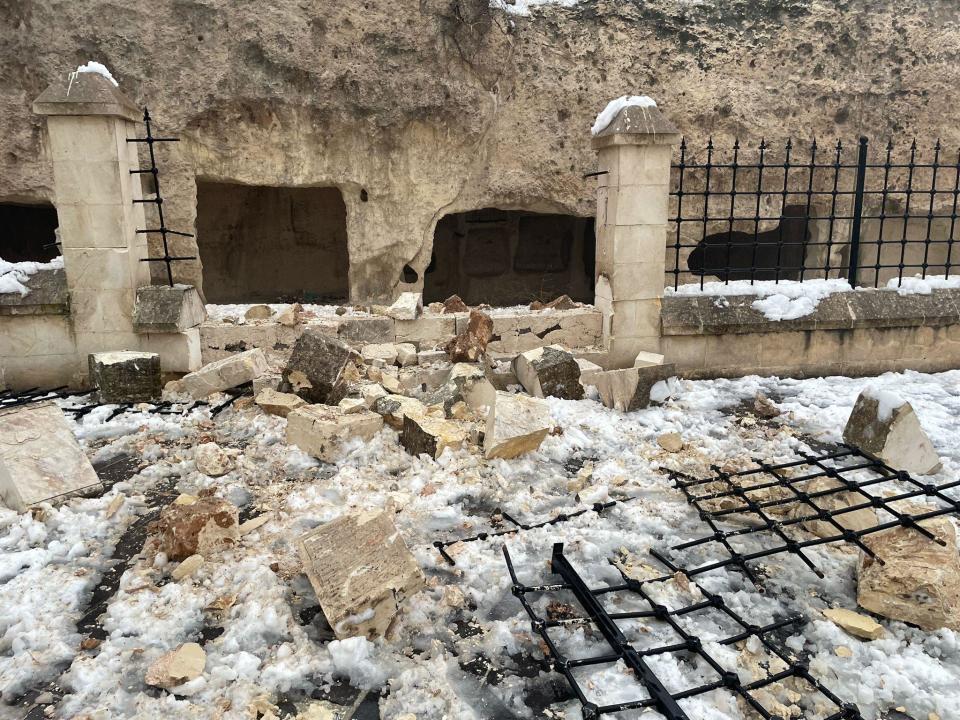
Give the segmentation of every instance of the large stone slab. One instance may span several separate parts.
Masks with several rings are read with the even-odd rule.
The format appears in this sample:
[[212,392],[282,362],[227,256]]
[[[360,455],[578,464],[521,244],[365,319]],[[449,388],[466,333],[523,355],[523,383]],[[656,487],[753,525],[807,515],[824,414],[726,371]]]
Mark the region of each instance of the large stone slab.
[[338,328],[338,337],[343,340],[352,342],[373,343],[393,343],[396,339],[395,322],[391,317],[377,316],[354,316],[342,318]]
[[57,503],[77,494],[93,493],[101,489],[99,478],[74,436],[70,425],[63,413],[53,401],[0,410],[0,500],[8,507],[19,512],[24,512],[34,505],[45,502]]
[[539,398],[550,396],[566,399],[578,400],[583,398],[583,387],[580,382],[581,371],[577,360],[572,353],[557,345],[551,345],[527,351],[518,355],[514,360],[513,367],[518,379],[528,393]]
[[629,412],[649,406],[651,390],[655,384],[674,374],[674,364],[665,364],[590,373],[589,382],[598,389],[602,402],[606,407],[624,412]]
[[184,388],[194,399],[201,399],[215,392],[219,392],[251,382],[269,369],[266,357],[261,349],[255,348],[244,352],[230,356],[206,365],[195,372],[187,374],[181,380]]
[[537,450],[545,437],[552,429],[554,425],[546,403],[542,400],[524,395],[497,391],[493,403],[489,406],[484,441],[484,454],[486,458],[514,458],[520,455]]
[[134,312],[134,327],[137,332],[152,333],[180,332],[200,325],[207,317],[205,307],[196,288],[191,285],[176,284],[172,287],[168,285],[154,285],[137,288]]
[[326,462],[334,462],[342,456],[345,446],[354,439],[369,440],[383,427],[383,418],[378,414],[365,410],[344,413],[341,408],[322,405],[310,405],[293,410],[287,415],[287,443],[295,445],[305,452]]
[[386,394],[375,399],[372,404],[372,410],[383,418],[388,425],[398,431],[402,430],[404,419],[407,415],[420,416],[425,415],[427,411],[425,404],[417,399],[397,394]]
[[307,328],[297,340],[289,360],[283,372],[283,381],[288,384],[294,392],[309,402],[336,405],[346,394],[348,389],[345,374],[348,365],[352,362],[354,353],[347,344],[326,334],[319,328]]
[[922,475],[934,473],[940,469],[941,462],[930,440],[924,431],[911,405],[894,393],[867,388],[858,397],[843,433],[844,441],[881,460],[896,469]]
[[344,516],[306,533],[298,539],[297,546],[304,570],[315,591],[324,615],[338,638],[365,636],[370,639],[385,635],[402,602],[424,587],[424,577],[413,556],[406,546],[391,517],[386,512],[372,512]]
[[131,403],[150,402],[160,399],[162,392],[160,355],[156,353],[129,351],[116,351],[114,352],[93,353],[88,356],[88,368],[91,383],[97,388],[97,395],[101,403]]

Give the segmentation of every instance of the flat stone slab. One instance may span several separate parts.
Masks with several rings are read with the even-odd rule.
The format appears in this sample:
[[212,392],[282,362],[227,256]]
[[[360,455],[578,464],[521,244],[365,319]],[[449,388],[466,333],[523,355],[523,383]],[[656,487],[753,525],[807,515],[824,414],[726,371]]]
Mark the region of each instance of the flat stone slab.
[[219,392],[251,382],[261,375],[268,371],[268,363],[265,355],[259,347],[230,356],[206,365],[198,370],[184,376],[181,381],[185,390],[196,399],[201,399],[215,392]]
[[496,458],[513,458],[538,449],[543,440],[554,426],[549,410],[544,400],[523,395],[496,391],[494,400],[489,407],[484,442],[484,454],[487,459]]
[[298,539],[297,546],[304,570],[314,589],[324,615],[338,638],[365,636],[370,639],[385,635],[402,602],[424,587],[424,576],[397,529],[390,515],[385,512],[369,512],[345,516],[307,532]]
[[646,408],[650,402],[652,389],[655,384],[675,374],[675,365],[665,364],[605,371],[590,374],[589,383],[597,387],[603,404],[609,408],[625,412]]
[[287,442],[298,447],[305,452],[326,462],[334,462],[342,456],[345,446],[354,439],[369,440],[383,427],[383,418],[378,414],[361,409],[345,414],[340,408],[323,405],[308,405],[291,411],[287,417]]
[[113,351],[88,355],[88,366],[91,383],[97,388],[97,393],[101,403],[131,403],[150,402],[160,399],[162,392],[160,355],[156,353],[131,351]]
[[97,492],[102,487],[97,474],[75,438],[69,422],[54,402],[42,402],[0,411],[0,499],[8,507],[19,512],[24,512],[34,505],[45,502],[59,503],[75,495]]

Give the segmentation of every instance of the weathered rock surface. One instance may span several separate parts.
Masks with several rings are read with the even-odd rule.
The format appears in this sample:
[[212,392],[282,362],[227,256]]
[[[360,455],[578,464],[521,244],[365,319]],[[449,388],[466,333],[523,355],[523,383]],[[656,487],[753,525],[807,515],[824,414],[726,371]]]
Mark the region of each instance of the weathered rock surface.
[[94,493],[102,488],[99,478],[77,441],[71,427],[60,408],[53,401],[0,410],[0,500],[10,509],[22,512],[41,502],[59,503],[77,494]]
[[290,393],[284,393],[268,388],[260,391],[255,397],[256,404],[265,412],[282,417],[286,417],[293,410],[306,404],[306,401],[297,395]]
[[236,543],[239,539],[237,506],[221,498],[207,497],[188,504],[175,503],[163,508],[156,523],[158,549],[171,560],[184,560],[193,555],[208,557]]
[[[958,552],[955,528],[947,517],[937,517],[919,522],[922,526],[946,543],[945,547],[933,542],[914,530],[907,528],[894,528],[864,536],[863,543],[884,560],[883,566],[862,552],[858,569],[857,602],[861,607],[885,617],[914,624],[926,630],[932,630],[944,627],[960,631],[960,556]],[[901,511],[916,514],[924,509],[900,507]]]
[[389,515],[381,511],[344,516],[308,532],[299,538],[297,544],[304,570],[315,591],[324,615],[338,638],[365,636],[370,639],[385,635],[402,602],[424,587],[424,576]]
[[116,351],[112,352],[94,353],[88,356],[88,367],[91,384],[97,388],[97,394],[101,403],[131,403],[150,402],[159,400],[162,395],[161,368],[160,355],[156,353],[132,351]]
[[296,394],[310,402],[334,405],[345,396],[347,389],[347,381],[345,374],[348,365],[352,362],[353,352],[344,342],[326,335],[320,328],[307,328],[296,341],[290,358],[282,376]]
[[145,683],[151,686],[165,688],[172,688],[199,677],[205,669],[206,653],[198,643],[185,643],[162,656],[150,666],[145,677]]
[[868,389],[861,393],[856,402],[844,430],[844,441],[859,448],[864,452],[885,462],[893,468],[921,475],[935,473],[940,469],[941,463],[932,443],[923,430],[911,405],[890,392],[878,392]]
[[185,375],[181,380],[184,390],[196,399],[202,399],[215,392],[219,392],[251,382],[269,369],[265,354],[259,347],[218,360],[208,364],[196,371]]
[[295,445],[305,452],[326,462],[334,462],[341,457],[345,446],[354,439],[369,440],[383,427],[383,418],[378,414],[364,410],[359,410],[349,413],[343,413],[339,408],[321,405],[309,405],[292,411],[287,417],[287,426],[286,437],[289,444]]
[[484,441],[484,454],[486,458],[513,458],[537,449],[554,425],[547,406],[543,400],[520,394],[513,394],[497,391],[494,403],[489,407]]
[[396,362],[400,367],[408,367],[418,364],[418,354],[416,346],[410,343],[399,343],[395,346],[397,351]]
[[364,345],[361,350],[361,356],[366,363],[373,363],[378,360],[381,365],[392,365],[397,360],[398,352],[397,344],[389,343],[382,344],[372,344]]
[[446,448],[454,448],[462,447],[467,441],[468,434],[465,428],[457,423],[446,419],[427,416],[405,415],[400,441],[404,448],[412,455],[417,456],[421,454],[425,454],[433,458],[438,458]]
[[624,412],[629,412],[649,406],[651,389],[657,383],[673,374],[675,365],[653,365],[592,373],[589,382],[597,387],[602,401],[606,407]]
[[445,349],[453,362],[475,362],[484,354],[493,334],[493,321],[488,315],[477,310],[471,310],[468,323],[467,329],[448,343]]
[[233,457],[215,442],[207,442],[196,445],[194,459],[198,471],[211,477],[219,477],[231,471],[235,465]]
[[469,312],[470,310],[469,306],[461,299],[459,295],[454,294],[446,299],[442,304],[444,313],[448,313]]
[[542,347],[519,354],[515,359],[513,365],[516,376],[528,393],[539,398],[550,396],[573,400],[583,399],[583,387],[580,381],[581,370],[576,358],[562,347],[554,345]]
[[244,315],[244,318],[249,321],[262,320],[270,319],[273,315],[273,311],[269,306],[262,304],[253,305],[247,309]]
[[684,443],[680,434],[676,432],[661,433],[657,438],[657,444],[667,452],[674,453],[680,452],[684,448]]
[[388,343],[396,341],[395,322],[391,317],[373,316],[369,317],[360,316],[343,318],[338,328],[338,337],[343,340],[358,343]]

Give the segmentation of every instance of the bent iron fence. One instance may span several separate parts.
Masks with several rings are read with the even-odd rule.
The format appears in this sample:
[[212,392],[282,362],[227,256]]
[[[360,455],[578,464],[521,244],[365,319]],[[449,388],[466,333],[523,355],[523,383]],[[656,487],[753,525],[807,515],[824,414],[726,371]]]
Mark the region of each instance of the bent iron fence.
[[847,279],[851,286],[901,285],[905,276],[951,275],[957,266],[953,251],[958,231],[958,198],[960,194],[960,151],[947,157],[939,139],[926,154],[913,141],[909,148],[897,150],[891,140],[878,154],[863,136],[852,148],[839,140],[835,146],[820,147],[814,139],[806,148],[789,140],[779,149],[762,140],[754,152],[735,142],[725,150],[709,140],[701,153],[694,153],[684,139],[671,179],[667,273],[675,289],[681,284],[714,280],[770,280]]

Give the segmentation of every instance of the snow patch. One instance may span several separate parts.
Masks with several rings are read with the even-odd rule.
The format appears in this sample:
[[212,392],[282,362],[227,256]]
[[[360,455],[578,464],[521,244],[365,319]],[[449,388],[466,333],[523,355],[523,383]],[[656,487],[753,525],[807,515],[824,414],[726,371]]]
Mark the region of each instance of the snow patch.
[[490,7],[513,15],[522,16],[529,16],[531,8],[543,5],[559,5],[565,7],[571,7],[579,3],[580,0],[512,0],[490,0]]
[[101,63],[94,61],[88,61],[85,65],[81,65],[71,74],[70,81],[71,85],[77,75],[85,73],[92,73],[101,75],[111,82],[114,86],[118,86],[118,84],[107,67]]
[[896,289],[900,296],[915,294],[931,294],[934,289],[960,288],[960,276],[947,277],[943,275],[929,276],[925,278],[918,276],[903,278],[899,281],[895,278],[889,280],[886,286],[889,289]]
[[656,102],[651,98],[645,95],[639,96],[630,96],[624,95],[609,102],[605,108],[597,116],[595,122],[591,128],[591,134],[595,136],[608,127],[621,110],[627,107],[634,106],[644,108],[657,107]]
[[864,389],[863,394],[867,397],[878,401],[878,419],[885,422],[891,418],[894,411],[905,404],[906,400],[901,397],[897,394],[891,391],[883,389],[875,385],[869,385]]
[[362,689],[371,689],[382,685],[387,676],[383,669],[374,661],[376,646],[364,637],[358,636],[330,642],[328,648],[334,668],[337,674],[348,677],[351,684]]
[[0,294],[16,292],[25,297],[30,291],[26,284],[29,277],[42,270],[49,269],[63,269],[63,257],[59,256],[45,263],[30,261],[25,261],[14,263],[8,262],[0,258]]
[[757,281],[753,283],[747,280],[734,281],[727,283],[716,281],[703,283],[702,288],[699,283],[683,285],[676,288],[666,288],[665,295],[704,295],[719,296],[752,295],[762,298],[752,303],[753,309],[763,313],[768,320],[775,321],[795,319],[811,314],[823,299],[834,293],[852,291],[851,285],[844,279],[816,279],[801,282],[793,281]]

